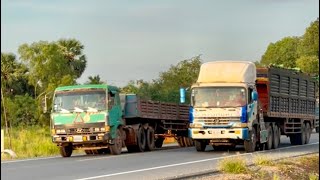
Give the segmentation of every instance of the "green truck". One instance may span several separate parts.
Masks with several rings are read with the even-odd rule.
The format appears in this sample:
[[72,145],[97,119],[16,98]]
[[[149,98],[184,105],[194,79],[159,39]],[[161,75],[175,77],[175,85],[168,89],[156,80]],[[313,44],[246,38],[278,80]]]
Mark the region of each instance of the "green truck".
[[70,157],[74,149],[79,149],[84,150],[86,154],[99,154],[110,153],[114,155],[121,154],[122,148],[126,147],[129,152],[137,152],[150,151],[156,148],[161,148],[166,137],[175,137],[181,146],[193,146],[193,141],[188,136],[188,120],[189,106],[180,104],[170,103],[166,103],[155,101],[144,100],[133,94],[120,94],[119,88],[103,84],[98,85],[80,85],[59,87],[55,89],[53,97],[52,108],[50,116],[50,123],[52,140],[60,149],[61,156],[66,157]]

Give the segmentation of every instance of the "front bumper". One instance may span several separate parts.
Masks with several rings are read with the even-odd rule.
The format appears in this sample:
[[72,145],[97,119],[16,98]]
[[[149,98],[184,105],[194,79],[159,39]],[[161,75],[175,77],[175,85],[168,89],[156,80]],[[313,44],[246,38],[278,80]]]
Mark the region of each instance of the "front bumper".
[[63,134],[53,135],[52,138],[52,142],[55,143],[59,144],[62,143],[83,144],[102,143],[108,143],[111,138],[109,131],[104,133],[92,134],[71,134],[65,135],[67,134],[61,135]]
[[232,139],[239,140],[239,139],[243,140],[247,140],[249,137],[249,132],[248,128],[232,128],[228,129],[224,128],[189,128],[188,130],[189,136],[190,138],[195,139],[205,139],[209,140],[216,139]]

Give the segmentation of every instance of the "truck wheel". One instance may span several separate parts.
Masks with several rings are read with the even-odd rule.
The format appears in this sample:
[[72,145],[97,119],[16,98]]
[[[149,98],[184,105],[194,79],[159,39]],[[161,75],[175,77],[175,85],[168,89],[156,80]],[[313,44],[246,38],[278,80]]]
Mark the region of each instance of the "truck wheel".
[[197,151],[200,152],[204,152],[206,148],[206,144],[207,145],[205,141],[199,140],[195,140],[195,146]]
[[152,151],[154,149],[155,145],[154,130],[152,127],[149,127],[146,131],[146,143],[145,150],[148,151]]
[[249,131],[250,140],[244,140],[244,148],[246,152],[254,152],[256,148],[257,141],[256,130],[254,126],[250,132]]
[[273,133],[273,129],[271,124],[268,124],[267,126],[268,136],[267,141],[265,147],[266,150],[270,150],[272,148],[273,142],[273,135],[274,137]]
[[311,128],[309,123],[306,123],[305,128],[305,138],[306,136],[305,144],[308,144],[310,140],[311,132]]
[[73,149],[72,145],[67,145],[69,146],[61,146],[60,149],[60,153],[62,157],[70,157],[72,153]]
[[187,137],[183,137],[183,142],[184,140],[185,147],[189,147],[192,146],[191,143],[190,139]]
[[146,142],[146,138],[144,130],[143,126],[142,128],[141,126],[138,130],[137,137],[138,135],[137,140],[137,144],[138,142],[137,147],[137,151],[139,152],[143,152],[145,150]]
[[180,147],[185,147],[186,145],[184,142],[184,138],[181,136],[179,136],[177,140],[178,143]]
[[193,139],[189,138],[188,138],[190,145],[190,146],[194,146],[194,142]]
[[280,134],[281,136],[280,128],[276,125],[274,125],[273,128],[273,139],[272,148],[274,149],[278,148],[280,141]]
[[[295,145],[302,145],[304,144],[306,139],[306,135],[305,130],[306,132],[306,127],[304,123],[302,123],[301,132],[301,133],[294,134],[293,136],[294,140],[293,140]],[[290,140],[291,142],[291,138],[290,136]]]
[[157,148],[161,148],[163,144],[164,140],[164,138],[157,138],[155,142],[155,147]]
[[121,154],[122,148],[122,138],[121,133],[119,129],[117,129],[116,134],[116,136],[114,140],[114,144],[109,146],[110,148],[110,153],[113,155],[117,155]]

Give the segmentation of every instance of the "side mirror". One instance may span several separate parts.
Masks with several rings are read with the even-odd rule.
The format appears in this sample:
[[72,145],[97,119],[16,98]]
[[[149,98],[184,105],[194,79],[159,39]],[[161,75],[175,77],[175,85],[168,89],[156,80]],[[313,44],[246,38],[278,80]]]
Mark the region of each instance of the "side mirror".
[[186,92],[184,91],[187,91],[183,88],[180,88],[180,103],[185,103],[185,96]]
[[257,101],[258,99],[258,93],[255,91],[254,90],[251,94],[251,97],[253,101]]

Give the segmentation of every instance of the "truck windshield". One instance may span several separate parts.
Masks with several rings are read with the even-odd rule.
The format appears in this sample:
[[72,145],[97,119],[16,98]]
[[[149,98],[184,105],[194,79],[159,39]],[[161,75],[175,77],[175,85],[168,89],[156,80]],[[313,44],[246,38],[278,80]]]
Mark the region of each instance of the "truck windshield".
[[240,107],[245,105],[246,103],[246,92],[245,88],[241,87],[198,87],[200,88],[196,88],[192,89],[192,95],[191,93],[192,99],[192,103],[194,107],[225,107]]
[[107,105],[106,102],[106,92],[103,90],[83,90],[81,91],[66,91],[58,92],[55,94],[53,102],[54,102],[54,108],[53,108],[55,112],[67,111],[73,111],[77,110],[84,111],[93,110],[97,111],[102,110],[106,110]]

